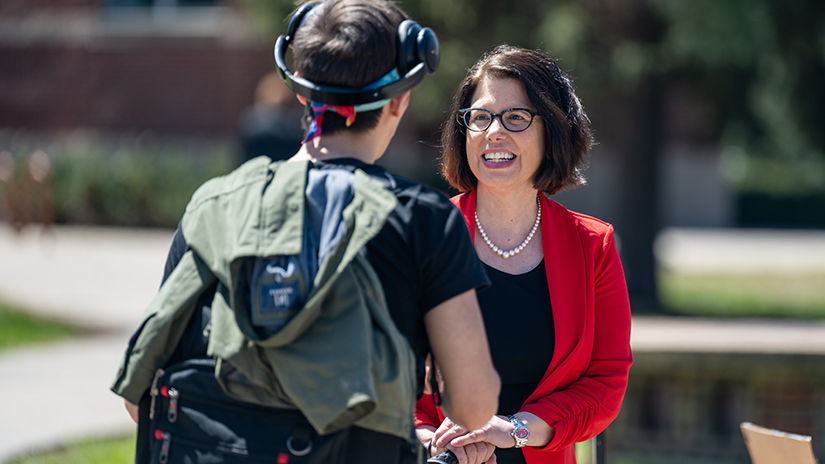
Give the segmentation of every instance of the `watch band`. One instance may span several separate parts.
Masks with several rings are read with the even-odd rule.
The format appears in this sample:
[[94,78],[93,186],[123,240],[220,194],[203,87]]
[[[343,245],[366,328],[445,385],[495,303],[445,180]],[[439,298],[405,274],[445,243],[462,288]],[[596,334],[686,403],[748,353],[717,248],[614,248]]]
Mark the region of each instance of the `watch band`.
[[514,426],[514,429],[511,433],[515,441],[514,448],[520,448],[526,445],[530,434],[529,430],[524,424],[522,420],[514,415],[507,415],[508,418]]

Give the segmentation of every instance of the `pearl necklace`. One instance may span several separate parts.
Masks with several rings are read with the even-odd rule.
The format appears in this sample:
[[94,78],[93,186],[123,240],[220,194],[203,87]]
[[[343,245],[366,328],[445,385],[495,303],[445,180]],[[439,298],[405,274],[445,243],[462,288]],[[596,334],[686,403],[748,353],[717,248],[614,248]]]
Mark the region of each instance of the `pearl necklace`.
[[541,217],[541,204],[537,195],[537,201],[538,211],[536,220],[527,238],[517,247],[511,250],[507,251],[500,249],[491,242],[481,224],[477,212],[477,205],[475,211],[475,221],[478,229],[483,239],[493,252],[505,259],[507,259],[519,253],[527,246],[533,237],[539,226]]

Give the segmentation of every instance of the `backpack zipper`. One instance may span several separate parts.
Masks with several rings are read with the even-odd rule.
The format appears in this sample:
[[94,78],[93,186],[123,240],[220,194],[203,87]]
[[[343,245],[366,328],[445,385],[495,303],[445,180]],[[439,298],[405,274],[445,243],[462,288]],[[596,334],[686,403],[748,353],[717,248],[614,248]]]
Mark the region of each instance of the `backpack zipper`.
[[150,389],[151,400],[150,407],[149,416],[150,420],[154,420],[156,401],[156,399],[159,392],[157,386],[160,377],[164,375],[164,369],[157,369]]
[[171,443],[171,433],[159,430],[155,430],[155,438],[161,440],[162,440],[161,453],[160,451],[159,460],[160,464],[165,464],[168,462],[169,454]]
[[169,404],[167,414],[168,421],[172,423],[176,422],[178,415],[178,401],[180,396],[180,392],[174,387],[170,388],[166,386],[159,387],[159,392],[160,396],[169,398]]
[[180,395],[179,391],[173,387],[168,390],[168,397],[170,398],[168,414],[168,419],[170,423],[176,422],[178,415],[178,399]]

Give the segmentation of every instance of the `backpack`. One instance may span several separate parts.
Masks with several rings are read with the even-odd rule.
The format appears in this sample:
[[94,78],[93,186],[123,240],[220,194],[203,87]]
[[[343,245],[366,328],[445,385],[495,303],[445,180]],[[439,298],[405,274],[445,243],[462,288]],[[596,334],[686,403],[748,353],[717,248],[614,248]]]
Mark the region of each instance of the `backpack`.
[[[400,437],[407,449],[394,451],[400,458],[415,459],[415,441],[412,420],[417,389],[413,352],[390,318],[380,281],[362,251],[365,244],[379,232],[395,204],[395,196],[360,170],[348,174],[343,190],[352,189],[332,211],[327,206],[343,197],[334,175],[315,175],[311,163],[266,163],[257,158],[225,177],[207,183],[193,196],[181,225],[191,249],[185,254],[145,313],[140,327],[132,338],[112,390],[130,400],[142,398],[141,410],[152,416],[139,427],[152,443],[148,462],[162,464],[184,462],[272,462],[283,463],[348,462],[360,447],[358,461],[383,448],[397,448]],[[193,313],[200,293],[218,281],[211,307],[206,358],[190,359],[168,366],[170,355]],[[366,433],[395,439],[369,446],[348,446],[351,435]],[[332,226],[310,230],[311,222]],[[375,462],[388,462],[386,453]],[[329,221],[337,214],[341,221]]]

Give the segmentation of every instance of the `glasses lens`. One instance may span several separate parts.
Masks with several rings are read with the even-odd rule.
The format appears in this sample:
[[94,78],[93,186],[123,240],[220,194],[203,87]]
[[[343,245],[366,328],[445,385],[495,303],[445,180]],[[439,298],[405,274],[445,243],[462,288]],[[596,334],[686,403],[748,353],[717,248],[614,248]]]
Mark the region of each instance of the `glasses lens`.
[[492,118],[492,114],[485,110],[477,109],[473,109],[464,113],[464,121],[467,128],[473,131],[484,131],[490,126]]
[[532,122],[532,115],[527,111],[520,109],[514,109],[503,112],[501,119],[506,129],[516,132],[526,130]]
[[[500,118],[501,122],[506,129],[513,132],[525,131],[530,125],[534,116],[529,111],[522,109],[510,109],[501,114]],[[482,132],[487,130],[491,125],[494,118],[498,116],[487,110],[481,109],[469,109],[463,112],[463,123],[470,131]]]

